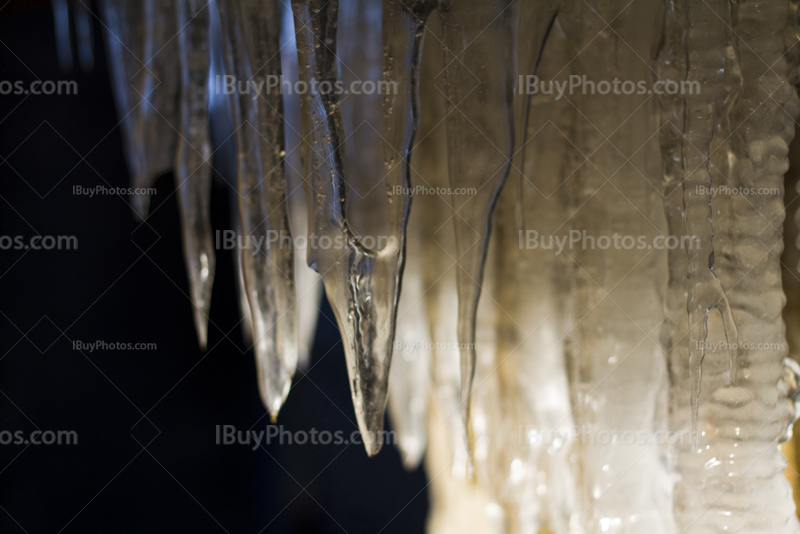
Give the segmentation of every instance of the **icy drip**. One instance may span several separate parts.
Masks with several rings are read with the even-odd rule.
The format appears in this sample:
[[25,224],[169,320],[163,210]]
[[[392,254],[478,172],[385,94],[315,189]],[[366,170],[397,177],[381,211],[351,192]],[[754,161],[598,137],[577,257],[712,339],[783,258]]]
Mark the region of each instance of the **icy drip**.
[[[529,249],[525,243],[526,233],[515,236],[519,257],[513,284],[507,289],[514,292],[518,311],[515,322],[521,330],[519,344],[514,353],[520,352],[519,372],[513,374],[516,387],[525,407],[522,440],[525,445],[523,459],[527,464],[526,476],[518,495],[520,522],[529,529],[537,522],[543,522],[551,532],[568,532],[579,512],[576,507],[577,487],[574,469],[569,458],[574,451],[574,413],[571,405],[566,362],[566,345],[571,325],[573,282],[576,274],[575,263],[565,254],[555,255],[553,250]],[[524,231],[535,229],[543,236],[561,233],[560,226],[569,218],[568,181],[574,179],[574,162],[580,155],[568,139],[573,137],[576,109],[567,99],[555,101],[556,95],[540,95],[530,97],[525,143],[518,141],[516,150],[523,152],[521,207]],[[556,22],[551,28],[543,25],[550,22],[547,11],[540,20],[540,31],[549,33],[538,68],[540,79],[567,80],[568,70],[561,70],[570,60],[564,32]],[[513,464],[508,471],[510,481],[520,478]]]
[[210,64],[209,9],[201,0],[176,0],[177,26],[184,29],[177,35],[181,76],[180,111],[180,131],[174,165],[178,203],[181,221],[184,252],[193,306],[195,328],[201,348],[205,348],[207,343],[208,316],[215,269],[215,258],[210,217],[211,169],[209,159],[211,154],[209,131],[209,103],[207,85]]
[[[301,101],[304,136],[311,140],[303,151],[310,215],[309,230],[320,238],[344,244],[344,251],[326,248],[309,249],[308,264],[321,274],[344,340],[351,388],[357,418],[368,454],[375,455],[382,445],[382,430],[396,313],[405,252],[405,228],[410,206],[410,189],[408,157],[416,125],[415,80],[420,47],[421,28],[430,6],[424,3],[413,4],[411,13],[405,6],[389,2],[383,13],[398,13],[389,22],[401,25],[394,36],[384,22],[384,80],[396,83],[399,89],[384,100],[384,123],[386,187],[399,186],[409,192],[392,200],[388,214],[390,234],[387,245],[379,251],[368,248],[359,241],[345,217],[347,193],[343,170],[344,135],[339,95],[329,92],[304,95]],[[337,1],[326,2],[294,0],[293,7],[296,20],[300,79],[308,83],[335,83],[337,79],[336,36]]]
[[[722,48],[723,40],[723,20],[718,13],[723,5],[722,0],[710,3],[700,0],[687,0],[684,4],[687,81],[696,83],[700,89],[685,96],[685,132],[682,145],[682,153],[685,181],[683,187],[686,231],[692,239],[687,241],[689,294],[687,303],[689,326],[689,362],[692,387],[692,425],[693,441],[697,444],[698,407],[701,381],[701,368],[705,350],[709,310],[716,309],[722,314],[727,340],[733,348],[737,342],[738,336],[727,298],[713,269],[714,259],[712,215],[710,206],[712,180],[709,171],[709,149],[715,125],[715,108],[722,86],[724,59]],[[737,371],[737,350],[730,348],[730,381],[735,383]]]
[[[301,128],[300,111],[300,97],[293,91],[284,91],[283,97],[284,105],[283,119],[285,127],[286,156],[284,168],[286,172],[288,207],[292,235],[298,236],[298,246],[295,252],[295,276],[297,300],[298,338],[298,369],[304,370],[308,369],[320,311],[323,283],[318,273],[308,267],[306,260],[307,251],[299,237],[308,235],[308,210],[303,185],[300,132]],[[284,80],[294,87],[298,80],[298,70],[294,22],[290,3],[281,3],[281,30],[280,53]]]
[[[666,367],[655,335],[664,317],[661,302],[666,273],[664,252],[656,247],[608,246],[604,251],[599,245],[601,236],[641,236],[648,244],[663,236],[666,226],[661,215],[660,174],[654,99],[645,95],[582,93],[562,96],[577,106],[575,136],[569,137],[580,153],[573,176],[566,179],[575,211],[556,235],[576,230],[582,239],[564,251],[577,265],[574,316],[575,326],[569,330],[571,359],[571,389],[574,393],[576,423],[581,431],[575,449],[582,493],[578,505],[580,526],[586,533],[672,532],[671,481],[664,459],[665,443],[657,438],[667,430],[663,394],[666,384]],[[563,1],[557,19],[574,50],[573,73],[591,80],[650,80],[653,71],[645,59],[656,48],[661,4]],[[613,28],[603,29],[613,19]]]
[[453,206],[456,212],[453,218],[457,259],[458,317],[458,336],[461,358],[461,408],[464,424],[468,428],[472,382],[475,371],[476,317],[494,210],[498,195],[507,178],[514,144],[513,107],[513,94],[516,83],[515,56],[519,6],[506,0],[467,0],[440,5],[445,47],[445,76],[448,107],[447,123],[449,176],[452,189],[475,189],[469,194],[452,194]]
[[[720,13],[732,30],[733,48],[725,47],[725,76],[731,75],[735,97],[729,110],[718,110],[718,133],[722,141],[717,149],[727,153],[712,170],[738,193],[712,198],[718,256],[717,276],[728,291],[728,298],[739,335],[739,367],[735,385],[731,385],[727,370],[729,354],[725,347],[725,328],[719,316],[709,317],[709,344],[704,364],[698,421],[699,447],[678,447],[677,466],[683,480],[676,486],[676,521],[686,532],[798,532],[790,489],[782,474],[786,463],[776,445],[784,438],[794,410],[787,400],[783,362],[786,350],[781,312],[783,302],[778,258],[782,248],[781,226],[783,217],[782,182],[786,166],[787,143],[792,134],[793,124],[781,105],[797,106],[784,77],[787,67],[783,54],[788,3],[761,4],[741,2]],[[673,361],[671,371],[679,412],[688,413],[681,380],[686,376],[679,362]],[[741,74],[741,88],[735,79]]]
[[[389,399],[393,422],[400,439],[399,444],[406,469],[416,468],[422,457],[426,441],[427,409],[429,397],[431,349],[429,325],[425,306],[422,274],[425,270],[423,244],[419,241],[424,232],[422,213],[418,213],[409,224],[409,232],[413,230],[414,234],[409,236],[409,257],[413,258],[403,284],[403,292],[399,303],[392,372],[390,376],[391,395]],[[391,187],[411,185],[409,153],[418,122],[419,108],[418,93],[424,23],[435,5],[433,1],[417,2],[408,8],[400,0],[386,0],[383,4],[383,47],[384,77],[401,82],[394,92],[385,96],[383,123],[385,173],[390,205],[394,202]],[[401,196],[400,203],[408,202]]]
[[[438,474],[442,469],[449,470],[454,487],[466,483],[467,466],[466,435],[460,412],[460,376],[456,310],[458,306],[455,277],[456,269],[455,262],[456,256],[451,218],[454,212],[448,195],[419,195],[414,200],[412,218],[421,217],[426,232],[423,251],[425,266],[422,273],[425,290],[424,300],[429,322],[430,336],[434,346],[432,353],[430,420],[440,416],[439,423],[445,428],[434,428],[430,432],[447,440],[440,449],[449,452],[445,465],[426,464]],[[412,155],[412,186],[421,185],[438,191],[448,186],[446,121],[446,104],[444,94],[436,86],[436,80],[443,70],[442,38],[440,16],[430,16],[428,21],[420,71],[420,122],[418,140]],[[433,507],[438,508],[442,503],[434,499]],[[451,480],[445,473],[442,478]]]
[[[380,135],[382,126],[382,100],[387,92],[379,90],[374,92],[361,91],[349,92],[341,97],[342,118],[347,139],[344,152],[344,166],[347,172],[346,180],[347,208],[345,216],[351,229],[361,240],[363,236],[388,236],[388,223],[386,215],[389,207],[383,172],[383,160],[379,157],[383,149],[383,140]],[[383,75],[382,18],[382,2],[373,0],[340,0],[337,30],[344,38],[337,41],[336,55],[339,68],[339,81],[346,87],[369,87],[371,83],[380,83]],[[382,242],[374,248],[383,247]]]
[[144,16],[144,29],[141,63],[137,66],[133,79],[133,89],[142,101],[136,110],[135,135],[135,146],[139,153],[140,164],[132,178],[134,193],[132,200],[137,214],[143,219],[147,216],[150,198],[145,189],[151,187],[158,176],[170,170],[174,161],[176,141],[176,131],[174,125],[178,123],[177,101],[179,82],[174,60],[177,44],[174,38],[177,32],[174,5],[170,2],[159,0],[130,1],[144,11],[137,16]]
[[112,75],[117,111],[121,119],[123,138],[134,195],[130,198],[136,214],[142,219],[146,217],[149,205],[149,196],[146,191],[160,175],[171,169],[174,162],[176,143],[175,125],[179,124],[178,109],[179,75],[174,63],[177,53],[175,5],[170,2],[155,0],[105,0],[102,5],[106,28],[106,42],[109,52],[109,68]]
[[[264,95],[265,103],[244,92],[236,92],[231,95],[237,148],[237,181],[238,205],[243,237],[248,244],[240,251],[246,292],[251,314],[260,390],[263,401],[274,420],[287,395],[297,362],[297,342],[292,243],[285,203],[286,186],[283,170],[283,141],[281,116],[282,102],[280,95]],[[278,5],[270,0],[239,3],[235,0],[224,0],[219,3],[226,71],[234,74],[237,80],[251,81],[255,75],[280,75],[278,48]]]
[[408,247],[410,254],[398,309],[398,316],[389,383],[389,409],[392,427],[398,437],[397,445],[400,451],[404,467],[409,471],[419,467],[427,442],[428,407],[431,387],[431,340],[424,296],[425,289],[422,277],[425,267],[422,263],[422,243],[417,243],[420,232],[414,231],[415,219],[413,213],[409,224]]
[[[515,95],[516,144],[509,179],[498,200],[478,316],[477,340],[478,362],[471,420],[476,477],[497,501],[494,514],[501,512],[509,533],[535,533],[545,526],[552,532],[567,532],[574,512],[576,489],[569,463],[570,450],[574,436],[564,355],[564,341],[568,330],[567,305],[572,262],[564,254],[556,256],[552,250],[526,248],[526,234],[518,232],[522,218],[525,228],[546,236],[556,232],[569,215],[563,183],[574,149],[562,133],[571,134],[574,107],[565,99],[556,100],[554,95],[534,95],[518,91]],[[566,39],[558,24],[553,25],[553,7],[544,3],[521,3],[520,25],[530,30],[519,38],[518,58],[521,74],[533,75],[541,56],[540,79],[567,80],[563,65],[570,63],[565,50]],[[494,347],[486,347],[485,325],[495,328]],[[542,44],[549,32],[547,53],[541,54]]]
[[[521,2],[519,15],[520,19],[519,26],[527,30],[518,35],[517,63],[520,76],[527,80],[530,76],[539,74],[539,68],[543,58],[545,46],[555,23],[558,9],[557,1],[547,0],[542,2]],[[523,174],[526,158],[526,148],[529,137],[528,128],[531,121],[530,117],[533,96],[526,91],[519,90],[522,86],[518,85],[514,99],[515,133],[515,148],[509,173],[510,182],[518,184],[519,200],[518,214],[520,226],[525,229],[525,215],[523,206],[525,201],[526,183],[532,182],[532,178]]]
[[117,114],[120,119],[120,127],[130,179],[143,173],[142,166],[146,163],[141,160],[141,151],[137,146],[135,130],[141,97],[134,89],[133,75],[140,70],[145,20],[142,14],[135,9],[141,5],[137,2],[130,2],[123,0],[104,0],[101,4],[106,31],[104,33],[109,68],[114,95]]

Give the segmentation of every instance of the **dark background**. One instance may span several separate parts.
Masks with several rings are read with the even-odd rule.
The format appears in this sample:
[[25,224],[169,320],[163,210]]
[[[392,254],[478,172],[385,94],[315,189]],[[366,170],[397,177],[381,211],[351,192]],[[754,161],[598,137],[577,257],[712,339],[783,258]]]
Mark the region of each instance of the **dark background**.
[[[361,445],[270,445],[252,452],[247,445],[215,445],[215,425],[234,425],[239,429],[265,430],[269,422],[258,396],[253,356],[241,339],[231,252],[218,251],[207,352],[197,348],[182,256],[172,174],[160,177],[147,222],[137,224],[125,198],[73,196],[73,185],[127,187],[128,181],[98,20],[94,19],[96,54],[94,72],[59,72],[52,15],[48,1],[0,1],[0,81],[76,80],[79,95],[0,95],[0,236],[73,235],[78,237],[79,250],[0,250],[0,431],[75,430],[79,445],[0,445],[0,533],[80,533],[271,532],[422,533],[428,504],[423,470],[405,474],[394,446],[386,446],[376,458],[368,459]],[[341,430],[347,435],[356,428],[341,343],[329,305],[324,302],[308,374],[298,373],[278,423],[288,430]],[[157,351],[73,351],[73,341],[95,342],[156,343]],[[211,218],[216,229],[230,228],[226,185],[216,183]]]

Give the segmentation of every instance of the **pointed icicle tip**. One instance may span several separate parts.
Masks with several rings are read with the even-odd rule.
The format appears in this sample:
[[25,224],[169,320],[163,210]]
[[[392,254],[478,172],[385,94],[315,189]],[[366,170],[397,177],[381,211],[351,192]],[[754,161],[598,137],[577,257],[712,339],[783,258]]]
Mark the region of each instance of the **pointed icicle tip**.
[[202,310],[195,306],[194,313],[194,323],[199,346],[202,351],[206,351],[207,347],[208,318]]

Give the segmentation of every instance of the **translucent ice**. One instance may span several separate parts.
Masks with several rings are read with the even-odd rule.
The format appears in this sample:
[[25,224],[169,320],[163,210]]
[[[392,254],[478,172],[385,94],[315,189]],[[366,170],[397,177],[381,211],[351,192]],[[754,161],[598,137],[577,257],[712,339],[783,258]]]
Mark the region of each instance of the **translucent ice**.
[[[244,284],[252,318],[253,336],[262,399],[274,420],[288,393],[298,356],[294,276],[294,253],[286,203],[286,185],[283,164],[284,151],[281,95],[267,92],[255,95],[241,89],[231,94],[237,150],[237,183],[238,205],[244,245],[240,251]],[[241,2],[234,0],[220,0],[219,5],[226,72],[233,73],[239,85],[251,84],[256,76],[280,77],[278,1],[256,0]]]
[[210,157],[208,78],[210,65],[209,8],[206,3],[199,0],[176,0],[177,24],[182,30],[178,36],[181,76],[180,109],[180,132],[175,159],[175,180],[182,227],[184,254],[186,261],[198,341],[202,348],[206,347],[211,294],[215,269],[215,259],[210,214],[211,172]]

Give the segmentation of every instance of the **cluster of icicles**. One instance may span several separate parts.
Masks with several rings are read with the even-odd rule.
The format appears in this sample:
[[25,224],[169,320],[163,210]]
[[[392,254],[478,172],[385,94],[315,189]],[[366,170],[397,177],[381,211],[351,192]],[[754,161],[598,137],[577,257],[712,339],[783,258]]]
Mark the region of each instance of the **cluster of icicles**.
[[[215,137],[235,140],[235,179],[231,185],[239,234],[257,246],[236,251],[243,324],[255,353],[261,397],[274,419],[287,396],[295,369],[311,343],[322,285],[335,314],[342,337],[356,417],[369,456],[382,447],[386,403],[404,464],[414,469],[425,455],[433,503],[428,525],[430,532],[564,533],[799,532],[779,444],[791,435],[797,367],[787,360],[780,263],[783,246],[783,180],[800,103],[794,88],[800,82],[796,3],[781,0],[382,0],[324,0],[150,0],[103,0],[110,63],[133,186],[142,189],[173,168],[198,339],[204,347],[216,258],[209,212]],[[542,81],[690,81],[699,91],[636,94],[523,90],[535,74]],[[263,82],[279,76],[311,85],[355,80],[385,81],[383,93],[265,90]],[[598,247],[585,236],[634,236],[649,244],[670,235],[681,247]],[[291,233],[338,245],[297,250]],[[582,236],[567,248],[547,246],[548,236]],[[147,217],[148,197],[132,199],[139,216]],[[225,75],[235,77],[237,91],[223,92]],[[370,245],[365,236],[385,236],[381,249]]]

